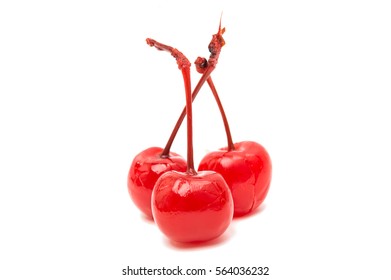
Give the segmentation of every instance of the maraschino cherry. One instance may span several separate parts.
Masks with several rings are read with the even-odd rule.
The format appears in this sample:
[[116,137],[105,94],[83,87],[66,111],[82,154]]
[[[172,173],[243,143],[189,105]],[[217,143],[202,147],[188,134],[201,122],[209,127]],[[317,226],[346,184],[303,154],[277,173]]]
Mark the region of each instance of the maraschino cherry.
[[[218,94],[210,75],[207,79],[208,84],[215,98],[222,116],[227,136],[227,146],[216,151],[207,154],[200,162],[198,170],[212,170],[221,174],[224,178],[231,190],[234,202],[234,216],[242,216],[248,214],[261,205],[267,195],[271,181],[272,166],[270,157],[266,149],[258,143],[251,141],[243,141],[234,144],[232,138],[228,122]],[[204,58],[198,57],[195,63],[198,72],[204,74],[208,68],[208,61]]]
[[[193,156],[192,103],[190,73],[190,67],[186,65],[182,70],[185,85],[186,99],[187,131],[187,168],[186,172],[171,171],[165,173],[158,179],[152,192],[152,211],[154,219],[158,227],[169,239],[179,242],[201,242],[210,240],[218,237],[228,228],[233,216],[233,202],[231,193],[226,183],[221,175],[215,172],[209,171],[195,172]],[[157,48],[164,49],[163,44]]]

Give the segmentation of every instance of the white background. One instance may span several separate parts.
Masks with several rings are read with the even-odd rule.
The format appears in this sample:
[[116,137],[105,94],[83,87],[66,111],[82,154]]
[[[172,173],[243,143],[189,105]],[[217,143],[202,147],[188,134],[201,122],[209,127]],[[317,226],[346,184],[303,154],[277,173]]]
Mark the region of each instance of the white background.
[[[390,132],[391,56],[391,9],[388,1],[235,1],[77,1],[1,1],[0,10],[0,279],[136,279],[120,275],[126,266],[202,268],[213,270],[217,266],[269,266],[269,279],[390,279],[390,240],[391,136]],[[273,179],[270,191],[263,207],[250,217],[235,220],[223,237],[202,247],[179,246],[168,241],[153,223],[142,217],[129,198],[126,185],[128,169],[134,156],[147,147],[164,145],[184,104],[183,81],[173,58],[146,45],[145,38],[150,37],[178,48],[193,62],[197,56],[209,56],[207,45],[216,31],[222,10],[226,42],[213,77],[230,121],[234,141],[254,140],[268,148],[273,162]],[[205,86],[194,104],[194,124],[196,165],[206,152],[224,146],[226,140],[218,111],[209,90]],[[186,155],[184,126],[173,146],[173,151]],[[193,66],[193,87],[200,76]],[[211,275],[204,277],[190,277],[190,279],[217,279]]]

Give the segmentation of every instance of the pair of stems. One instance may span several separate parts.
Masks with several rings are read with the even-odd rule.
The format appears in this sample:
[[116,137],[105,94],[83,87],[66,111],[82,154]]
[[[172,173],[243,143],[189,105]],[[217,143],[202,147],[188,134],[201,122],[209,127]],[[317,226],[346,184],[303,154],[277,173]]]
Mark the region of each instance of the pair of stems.
[[227,137],[228,147],[227,145],[228,151],[234,150],[234,146],[227,118],[223,108],[222,104],[210,75],[216,67],[221,49],[225,42],[221,35],[225,32],[225,28],[221,29],[221,21],[220,23],[218,33],[213,36],[209,45],[209,49],[211,53],[209,60],[204,58],[198,57],[195,63],[198,72],[202,74],[200,79],[193,92],[191,94],[190,64],[189,60],[178,50],[167,45],[162,44],[152,39],[147,39],[148,45],[156,47],[159,50],[163,50],[169,52],[176,60],[179,68],[182,72],[186,95],[186,106],[183,110],[175,126],[165,147],[162,152],[161,157],[165,158],[169,157],[169,153],[173,142],[182,123],[187,114],[187,173],[193,175],[197,174],[194,166],[193,145],[192,112],[192,103],[206,80],[219,108],[223,121]]

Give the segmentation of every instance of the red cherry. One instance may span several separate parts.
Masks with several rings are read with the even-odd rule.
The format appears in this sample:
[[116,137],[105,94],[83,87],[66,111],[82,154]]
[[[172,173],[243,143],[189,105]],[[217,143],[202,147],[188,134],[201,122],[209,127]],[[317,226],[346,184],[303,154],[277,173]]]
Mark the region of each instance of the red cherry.
[[177,154],[172,152],[171,151],[167,157],[162,157],[163,148],[158,147],[153,147],[145,150],[138,154],[134,159],[131,165],[128,175],[128,190],[131,197],[136,206],[148,217],[152,219],[151,202],[152,189],[159,177],[165,172],[174,170],[181,171],[186,171],[187,166],[184,158]]
[[198,170],[212,170],[221,174],[230,188],[232,193],[234,204],[234,216],[240,216],[245,215],[260,206],[267,194],[270,186],[272,166],[270,157],[265,148],[256,142],[248,141],[245,141],[234,144],[234,149],[229,151],[227,147],[210,153],[205,156],[200,162]]
[[152,203],[153,215],[158,226],[163,233],[170,239],[179,242],[188,242],[207,241],[218,237],[228,228],[233,216],[233,200],[229,189],[226,183],[220,174],[209,171],[200,172],[196,175],[172,171],[166,173],[159,178],[153,191],[152,198]]
[[[214,172],[208,171],[197,173],[194,168],[192,126],[192,101],[190,75],[190,64],[185,67],[180,67],[184,78],[186,97],[187,133],[187,172],[168,172],[162,175],[157,181],[152,193],[152,211],[155,221],[159,228],[169,239],[180,242],[190,242],[207,241],[218,237],[226,230],[232,220],[233,212],[233,202],[231,193],[226,183],[220,174]],[[158,48],[162,50],[167,50],[171,52],[172,48],[159,43]],[[213,37],[212,43],[218,34],[221,38],[221,30],[219,27],[219,33]]]
[[[272,169],[270,156],[264,147],[255,142],[247,141],[237,143],[233,143],[228,121],[216,89],[212,80],[211,76],[208,76],[207,81],[221,113],[225,128],[227,137],[227,147],[208,154],[201,160],[198,170],[212,170],[218,172],[223,176],[231,190],[234,202],[234,216],[241,216],[251,212],[259,206],[264,200],[268,192],[270,186]],[[198,71],[204,75],[208,68],[209,61],[204,58],[198,57],[195,63]]]

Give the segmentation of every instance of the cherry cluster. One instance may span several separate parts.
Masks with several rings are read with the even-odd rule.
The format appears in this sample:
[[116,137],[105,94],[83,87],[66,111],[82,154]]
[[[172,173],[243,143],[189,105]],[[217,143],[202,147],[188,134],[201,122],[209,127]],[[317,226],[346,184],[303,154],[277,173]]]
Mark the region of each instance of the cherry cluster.
[[[226,230],[234,217],[246,215],[261,205],[267,195],[271,180],[271,161],[268,153],[263,146],[253,141],[233,142],[227,118],[212,79],[211,74],[216,67],[221,49],[226,44],[222,36],[225,31],[220,22],[218,32],[214,34],[209,45],[210,55],[209,59],[198,57],[195,63],[197,71],[203,75],[191,93],[190,68],[191,64],[187,58],[177,49],[148,38],[147,44],[159,50],[167,51],[175,58],[183,77],[186,96],[186,106],[183,110],[164,149],[159,147],[151,147],[136,155],[131,165],[128,175],[128,191],[135,205],[146,215],[154,220],[160,229],[169,239],[179,242],[194,242],[207,241],[218,237]],[[201,161],[197,172],[194,166],[193,151],[192,102],[206,81],[209,85],[221,113],[227,136],[228,146],[207,154]],[[187,161],[179,155],[169,150],[186,115],[187,119]]]

